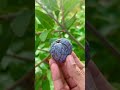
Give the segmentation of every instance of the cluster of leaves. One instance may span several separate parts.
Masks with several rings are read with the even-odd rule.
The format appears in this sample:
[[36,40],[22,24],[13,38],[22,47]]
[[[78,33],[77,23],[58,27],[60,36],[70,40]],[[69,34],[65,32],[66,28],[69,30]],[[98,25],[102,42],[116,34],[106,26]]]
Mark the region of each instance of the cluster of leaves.
[[[34,10],[34,3],[33,1],[31,2],[27,0],[25,0],[21,2],[21,0],[10,0],[12,1],[6,0],[0,0],[0,90],[6,90],[6,88],[13,86],[13,89],[19,90],[18,89],[24,90],[19,84],[17,89],[14,85],[16,82],[18,80],[30,70],[34,67],[34,29],[34,24],[31,22],[34,22],[34,13],[31,11]],[[22,86],[26,86],[28,85],[24,85]],[[27,1],[27,5],[26,3]]]
[[99,68],[104,75],[111,84],[115,86],[114,87],[118,88],[118,90],[120,89],[120,72],[117,71],[120,69],[119,61],[119,57],[120,58],[118,54],[111,50],[111,49],[116,48],[117,52],[120,53],[120,37],[119,39],[120,29],[119,31],[120,27],[119,23],[120,21],[119,16],[120,14],[119,9],[119,5],[120,1],[118,0],[112,0],[109,2],[105,1],[105,0],[98,2],[93,0],[91,1],[88,0],[86,3],[86,19],[90,21],[94,26],[99,33],[109,41],[109,46],[110,45],[114,46],[110,48],[108,47],[104,47],[108,45],[104,44],[103,40],[101,41],[99,37],[92,33],[86,30],[86,35],[88,36],[87,38],[89,41],[90,47],[91,45],[91,50],[92,58]]
[[[51,0],[49,3],[49,0],[36,0],[35,7],[35,46],[35,64],[40,64],[35,67],[35,90],[40,90],[38,89],[47,90],[53,90],[53,83],[52,81],[50,69],[48,63],[43,62],[43,63],[40,63],[40,62],[44,60],[44,58],[48,56],[49,54],[49,48],[52,42],[57,39],[63,37],[63,38],[67,38],[71,41],[73,46],[73,50],[82,61],[85,62],[85,54],[84,49],[81,48],[78,44],[78,43],[80,44],[84,46],[85,44],[85,7],[84,0],[78,1],[80,0],[70,0],[72,1],[66,0]],[[67,34],[65,30],[67,30],[68,33]],[[74,37],[75,39],[75,40],[73,39]],[[69,36],[71,35],[72,37]],[[76,41],[78,42],[77,44]],[[78,51],[79,48],[79,53]]]

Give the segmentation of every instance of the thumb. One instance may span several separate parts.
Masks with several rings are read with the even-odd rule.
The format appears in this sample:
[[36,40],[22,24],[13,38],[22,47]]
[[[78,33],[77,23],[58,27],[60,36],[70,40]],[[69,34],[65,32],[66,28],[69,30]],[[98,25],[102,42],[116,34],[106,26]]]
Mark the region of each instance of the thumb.
[[72,55],[69,55],[66,60],[66,64],[68,73],[70,77],[72,77],[75,82],[78,86],[80,90],[85,90],[85,75],[81,69],[79,68],[75,62],[75,61]]

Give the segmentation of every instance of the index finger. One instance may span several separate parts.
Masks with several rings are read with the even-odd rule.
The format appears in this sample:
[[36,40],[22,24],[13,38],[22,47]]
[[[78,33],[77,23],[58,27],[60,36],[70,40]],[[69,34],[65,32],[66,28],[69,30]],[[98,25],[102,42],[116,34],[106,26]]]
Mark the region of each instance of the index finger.
[[54,85],[54,89],[56,90],[60,90],[63,86],[63,82],[60,71],[56,63],[52,58],[49,62],[52,75],[52,77]]
[[[84,69],[85,66],[79,59],[73,51],[72,54],[70,55],[72,55],[74,59],[76,64],[77,64],[80,69]],[[85,71],[86,70],[84,70],[84,71]]]
[[60,89],[64,88],[68,89],[69,88],[64,79],[62,76],[61,72],[56,62],[52,59],[51,58],[49,62],[52,75],[53,82],[54,84],[54,90],[62,90]]
[[67,58],[66,63],[67,71],[68,69],[68,74],[69,74],[72,79],[73,77],[73,79],[77,85],[77,87],[81,90],[85,90],[85,73],[82,72],[84,71],[80,69],[76,63],[72,55],[69,55]]

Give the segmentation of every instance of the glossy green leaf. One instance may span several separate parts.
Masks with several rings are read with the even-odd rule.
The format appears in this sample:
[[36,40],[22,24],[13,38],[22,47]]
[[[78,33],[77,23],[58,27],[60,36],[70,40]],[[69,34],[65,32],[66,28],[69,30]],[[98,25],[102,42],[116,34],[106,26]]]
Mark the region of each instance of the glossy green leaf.
[[64,12],[65,17],[76,5],[80,3],[80,0],[63,0]]
[[40,34],[40,39],[43,43],[45,41],[49,32],[49,31],[46,30],[44,31]]
[[50,11],[54,11],[58,10],[57,0],[40,0],[47,8],[48,9],[52,10]]
[[51,71],[49,70],[47,70],[47,77],[49,81],[50,85],[50,90],[54,90],[54,87],[52,78]]
[[48,79],[47,76],[45,80],[43,80],[42,85],[42,90],[50,90],[50,84]]
[[38,18],[41,24],[44,28],[48,29],[48,30],[53,28],[54,24],[54,21],[46,14],[38,10],[35,10],[36,17]]
[[60,11],[58,10],[57,11],[56,9],[55,14],[58,19]]
[[76,20],[76,16],[75,18],[76,14],[74,14],[74,15],[70,20],[66,20],[65,24],[66,24],[67,29],[69,29],[73,24]]
[[42,80],[38,79],[37,81],[36,79],[35,86],[35,90],[40,90],[40,87],[42,83]]

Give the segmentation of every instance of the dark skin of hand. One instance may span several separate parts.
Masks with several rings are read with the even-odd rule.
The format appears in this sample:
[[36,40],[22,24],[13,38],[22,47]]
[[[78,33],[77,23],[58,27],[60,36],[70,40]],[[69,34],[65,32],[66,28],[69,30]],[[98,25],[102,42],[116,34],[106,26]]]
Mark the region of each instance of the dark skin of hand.
[[[57,63],[55,60],[51,59],[50,60],[49,62],[52,75],[52,77],[54,85],[54,90],[113,90],[111,86],[105,79],[98,69],[93,62],[90,61],[87,68],[85,70],[85,65],[81,62],[74,52],[72,52],[71,55],[68,55],[65,62],[61,64]],[[84,76],[89,75],[86,77]]]

